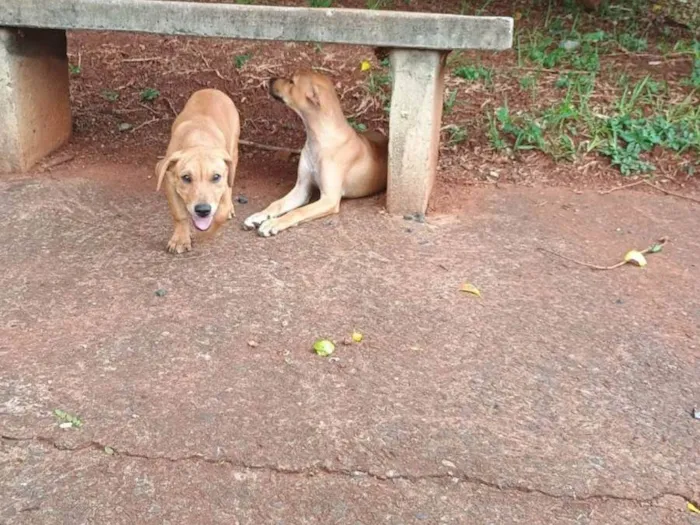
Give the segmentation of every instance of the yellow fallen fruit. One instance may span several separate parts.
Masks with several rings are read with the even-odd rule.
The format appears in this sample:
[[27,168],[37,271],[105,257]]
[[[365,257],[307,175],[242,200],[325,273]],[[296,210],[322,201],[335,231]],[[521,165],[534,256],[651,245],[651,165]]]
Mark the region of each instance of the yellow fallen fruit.
[[352,335],[352,340],[357,343],[359,343],[363,340],[363,336],[361,332],[355,331]]
[[363,60],[361,63],[361,71],[367,71],[371,69],[371,63],[367,60]]
[[481,294],[478,288],[476,288],[473,284],[469,283],[465,283],[461,286],[460,291],[464,292],[469,293],[478,297],[481,297]]
[[317,355],[324,357],[326,357],[333,353],[335,349],[335,345],[329,340],[325,339],[319,339],[314,343],[313,348]]
[[646,259],[642,253],[636,250],[631,250],[625,254],[624,259],[625,263],[632,263],[640,267],[643,267],[647,265]]

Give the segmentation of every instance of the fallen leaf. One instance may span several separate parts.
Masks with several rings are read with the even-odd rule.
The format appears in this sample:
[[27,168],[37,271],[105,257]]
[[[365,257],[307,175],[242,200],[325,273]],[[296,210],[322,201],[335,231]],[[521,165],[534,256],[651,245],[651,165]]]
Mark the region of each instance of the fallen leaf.
[[83,423],[78,417],[70,414],[60,409],[54,409],[54,415],[58,418],[64,422],[58,425],[61,428],[68,428],[72,427],[77,428],[82,427]]
[[105,454],[109,455],[113,455],[115,451],[114,450],[114,449],[108,446],[105,446],[104,449]]
[[363,334],[357,331],[354,331],[352,335],[352,339],[354,342],[359,343],[363,340]]
[[690,512],[698,514],[700,514],[700,509],[690,502],[687,502],[687,508]]
[[313,348],[317,355],[324,357],[326,357],[333,353],[335,349],[335,345],[329,340],[325,339],[319,339],[314,343]]
[[476,288],[473,284],[466,282],[461,286],[460,291],[468,293],[476,296],[481,298],[481,294],[478,288]]
[[663,247],[663,245],[659,243],[655,243],[648,249],[649,253],[658,253],[662,251]]
[[155,295],[158,297],[163,297],[167,294],[167,290],[161,288],[155,291]]
[[646,259],[642,253],[636,250],[631,250],[625,254],[624,259],[625,263],[632,263],[640,267],[646,267],[647,263]]
[[367,71],[371,69],[371,63],[367,60],[363,60],[361,63],[361,71]]

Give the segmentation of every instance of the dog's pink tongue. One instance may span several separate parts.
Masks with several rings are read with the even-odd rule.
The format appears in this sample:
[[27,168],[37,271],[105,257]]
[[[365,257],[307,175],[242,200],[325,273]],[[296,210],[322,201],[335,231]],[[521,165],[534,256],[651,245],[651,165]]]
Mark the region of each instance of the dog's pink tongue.
[[208,230],[211,225],[213,221],[213,215],[210,215],[206,217],[193,216],[193,221],[195,226],[198,230],[203,231]]

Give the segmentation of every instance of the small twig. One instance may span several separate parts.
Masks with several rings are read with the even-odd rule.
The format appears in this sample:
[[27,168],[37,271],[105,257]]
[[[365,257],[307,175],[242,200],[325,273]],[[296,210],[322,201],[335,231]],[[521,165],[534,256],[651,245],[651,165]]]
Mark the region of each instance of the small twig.
[[336,74],[336,71],[332,69],[323,67],[321,66],[313,66],[312,69],[316,71],[319,71],[328,73],[334,75]]
[[158,121],[163,120],[163,119],[156,117],[155,117],[150,120],[146,121],[135,127],[131,130],[131,134],[142,128],[153,123]]
[[222,80],[229,82],[231,81],[230,79],[222,75],[219,71],[219,70],[214,68],[213,71],[216,75],[216,76]]
[[628,188],[642,184],[646,182],[645,180],[640,180],[627,184],[615,187],[611,189],[603,191],[599,191],[600,196],[601,195],[606,195],[614,192],[619,190]]
[[206,66],[207,70],[213,72],[216,76],[222,80],[229,82],[232,80],[222,75],[218,69],[212,67],[210,62],[204,55],[201,51],[197,50],[196,52],[200,57]]
[[122,62],[127,63],[149,62],[163,60],[163,57],[146,57],[142,58],[132,58],[122,59]]
[[665,60],[692,59],[692,53],[670,53],[666,55],[662,55],[646,53],[634,53],[623,49],[623,51],[618,53],[609,53],[605,55],[606,57],[629,56],[633,56],[650,58],[664,61]]
[[259,149],[271,151],[278,151],[285,152],[293,154],[300,154],[301,150],[297,149],[282,147],[268,145],[240,139],[239,144],[246,146],[253,147]]
[[211,67],[210,63],[201,51],[198,50],[196,51],[208,69],[211,69]]
[[341,94],[339,99],[343,100],[347,94],[358,89],[363,89],[364,87],[363,85],[359,84],[358,85],[352,86],[348,88],[346,88]]
[[644,180],[643,182],[647,185],[665,194],[673,196],[679,198],[689,200],[696,203],[700,204],[700,199],[684,195],[664,189],[648,181]]
[[164,99],[175,117],[179,116],[173,105],[171,100],[169,98],[165,97],[164,98]]
[[46,162],[41,165],[42,171],[49,170],[55,167],[65,163],[69,162],[75,158],[75,154],[71,153],[64,153]]
[[[601,266],[574,259],[543,247],[538,247],[538,250],[545,252],[576,264],[590,268],[594,270],[601,270],[603,271],[616,269],[628,263],[628,261],[622,261],[610,266]],[[659,247],[661,247],[668,242],[668,237],[662,237],[655,243],[640,252],[643,255],[651,253],[655,251],[659,251]]]
[[131,79],[129,82],[123,85],[116,88],[115,87],[115,91],[120,91],[126,88],[130,87],[135,83],[135,79]]
[[141,103],[138,105],[146,109],[150,112],[157,116],[161,116],[160,115],[156,110],[149,106],[145,104]]
[[[599,195],[606,195],[616,191],[633,187],[639,185],[643,184],[663,193],[672,196],[683,199],[689,200],[696,203],[700,204],[700,199],[670,191],[660,187],[653,183],[647,180],[639,180],[634,182],[620,186],[615,187],[611,189],[603,191],[599,191]],[[665,176],[672,180],[674,179],[666,174]]]
[[562,73],[570,73],[591,74],[592,72],[586,70],[570,69],[552,69],[532,67],[516,66],[499,66],[498,70],[499,69],[513,69],[518,70],[538,72],[550,74],[554,74],[558,75]]
[[143,112],[143,110],[138,108],[134,108],[128,109],[129,108],[125,109],[112,109],[112,113],[117,114],[122,114],[139,113]]
[[622,266],[627,263],[624,261],[611,266],[600,266],[577,260],[556,252],[539,246],[539,250],[550,254],[571,262],[583,266],[596,270],[611,270]]
[[366,96],[360,104],[358,110],[354,113],[348,116],[350,118],[355,119],[368,111],[372,106],[372,99]]
[[172,71],[168,71],[164,76],[171,75],[179,75],[177,76],[186,75],[191,75],[195,73],[214,73],[218,78],[231,83],[231,79],[222,75],[217,69],[213,68],[207,68],[205,69],[192,69]]

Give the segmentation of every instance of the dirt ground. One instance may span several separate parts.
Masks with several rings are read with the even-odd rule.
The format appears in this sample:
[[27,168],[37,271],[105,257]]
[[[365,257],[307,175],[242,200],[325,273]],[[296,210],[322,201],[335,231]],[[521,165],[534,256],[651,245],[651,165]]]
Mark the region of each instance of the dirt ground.
[[[246,140],[298,148],[303,141],[301,124],[263,92],[266,79],[308,62],[330,70],[345,93],[346,112],[363,111],[357,118],[387,129],[381,108],[364,109],[359,64],[372,50],[296,44],[264,44],[128,35],[71,33],[71,62],[81,66],[71,85],[76,128],[72,142],[53,157],[57,165],[0,178],[0,267],[0,523],[10,525],[95,524],[535,524],[700,524],[688,504],[700,506],[700,423],[692,414],[700,405],[700,208],[697,182],[674,171],[680,160],[660,157],[663,174],[656,182],[684,197],[666,195],[642,185],[605,194],[599,192],[627,182],[602,159],[558,165],[535,153],[512,159],[493,152],[478,132],[457,147],[443,147],[440,173],[426,224],[384,214],[384,196],[343,203],[341,214],[264,239],[241,229],[242,220],[293,186],[296,158],[244,147],[235,192],[249,200],[236,206],[238,216],[213,239],[196,239],[192,253],[174,257],[163,250],[172,231],[164,196],[156,193],[152,166],[165,147],[170,120],[193,89],[209,85],[228,90],[240,107]],[[665,235],[672,240],[641,269],[631,266],[596,272],[539,250],[543,248],[598,264],[613,264],[632,248],[642,249]],[[477,89],[446,118],[477,125],[477,110],[490,95]],[[310,348],[319,336],[339,343],[331,359],[319,357]],[[408,8],[457,10],[459,2],[411,2]],[[141,102],[138,94],[148,86],[161,91],[155,102]],[[481,298],[458,291],[465,281],[479,287]],[[355,329],[365,336],[361,343],[343,344]],[[67,415],[79,417],[81,427],[65,428]],[[230,57],[251,55],[240,70]],[[507,3],[493,2],[492,9],[506,13]],[[106,89],[120,94],[113,102],[103,96]],[[684,73],[677,60],[667,74]]]

